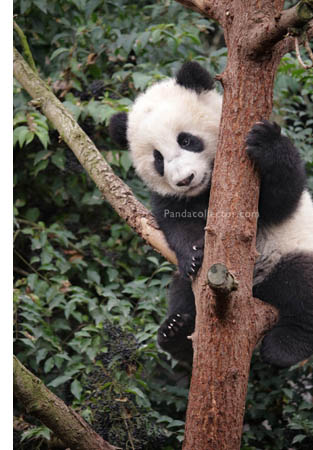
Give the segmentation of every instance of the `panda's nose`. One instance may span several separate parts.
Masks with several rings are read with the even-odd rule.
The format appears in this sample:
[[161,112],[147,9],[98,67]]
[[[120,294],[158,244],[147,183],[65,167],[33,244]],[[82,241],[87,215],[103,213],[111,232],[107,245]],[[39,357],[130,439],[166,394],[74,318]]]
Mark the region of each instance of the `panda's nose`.
[[178,181],[177,186],[181,187],[185,186],[189,186],[194,177],[194,174],[191,174],[191,175],[185,178],[179,182]]

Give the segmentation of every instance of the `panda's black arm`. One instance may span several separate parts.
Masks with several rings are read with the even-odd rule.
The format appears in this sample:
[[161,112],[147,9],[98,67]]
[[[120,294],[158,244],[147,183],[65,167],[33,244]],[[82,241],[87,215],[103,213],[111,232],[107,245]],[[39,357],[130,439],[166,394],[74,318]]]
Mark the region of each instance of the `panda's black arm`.
[[186,277],[195,275],[202,263],[204,242],[204,229],[206,221],[206,214],[208,202],[208,191],[206,193],[194,198],[184,199],[179,199],[175,197],[163,197],[155,193],[151,194],[152,211],[160,228],[163,232],[171,249],[175,251],[178,261],[179,269],[181,274]]
[[277,224],[290,216],[296,209],[305,186],[306,182],[306,177],[304,165],[300,158],[299,151],[287,137],[281,135],[280,127],[275,123],[271,123],[265,120],[254,125],[247,138],[247,151],[249,156],[256,166],[259,171],[261,179],[259,206],[260,221],[264,224]]

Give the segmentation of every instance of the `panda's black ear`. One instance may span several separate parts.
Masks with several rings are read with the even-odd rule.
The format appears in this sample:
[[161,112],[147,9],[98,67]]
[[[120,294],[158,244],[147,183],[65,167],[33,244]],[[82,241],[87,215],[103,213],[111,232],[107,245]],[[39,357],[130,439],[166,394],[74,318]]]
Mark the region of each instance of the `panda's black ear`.
[[178,84],[188,89],[195,90],[198,94],[204,91],[212,90],[214,87],[214,81],[210,74],[202,67],[199,63],[190,61],[183,64],[176,76],[176,80]]
[[123,112],[122,113],[118,113],[112,116],[110,120],[109,128],[109,132],[110,136],[115,143],[120,147],[123,148],[127,148],[128,143],[127,140],[127,113]]

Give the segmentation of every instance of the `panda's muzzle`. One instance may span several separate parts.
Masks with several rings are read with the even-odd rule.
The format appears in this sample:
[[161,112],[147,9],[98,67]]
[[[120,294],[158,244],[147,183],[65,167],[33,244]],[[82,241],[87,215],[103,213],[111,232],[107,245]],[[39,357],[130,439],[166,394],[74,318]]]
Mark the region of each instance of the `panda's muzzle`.
[[191,175],[185,178],[176,184],[179,187],[184,187],[189,186],[194,177],[194,174],[191,174]]

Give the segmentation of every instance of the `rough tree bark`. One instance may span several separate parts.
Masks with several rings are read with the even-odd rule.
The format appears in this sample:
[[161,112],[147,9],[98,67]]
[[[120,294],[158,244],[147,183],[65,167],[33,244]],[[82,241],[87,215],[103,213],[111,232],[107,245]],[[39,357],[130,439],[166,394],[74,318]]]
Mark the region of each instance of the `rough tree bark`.
[[23,404],[27,412],[38,418],[56,434],[68,446],[74,450],[122,450],[119,448],[111,445],[105,441],[83,420],[81,416],[50,391],[46,387],[41,380],[36,377],[30,372],[14,357],[14,393]]
[[[313,15],[313,1],[301,2],[290,10],[282,12],[284,0],[263,0],[257,1],[235,0],[231,2],[223,0],[177,0],[182,4],[198,11],[218,21],[223,26],[228,50],[227,68],[218,78],[224,86],[223,108],[218,149],[214,169],[206,231],[205,255],[201,271],[193,286],[197,307],[196,328],[193,338],[194,358],[183,450],[235,450],[240,448],[245,401],[251,356],[256,344],[276,319],[277,313],[272,307],[252,298],[252,275],[256,255],[255,240],[258,200],[258,183],[257,176],[245,154],[245,138],[252,125],[262,118],[268,118],[272,109],[272,97],[274,78],[281,57],[291,45],[284,39],[290,27],[302,27]],[[238,289],[228,297],[215,294],[210,290],[207,280],[208,269],[215,263],[223,263],[239,282]]]

